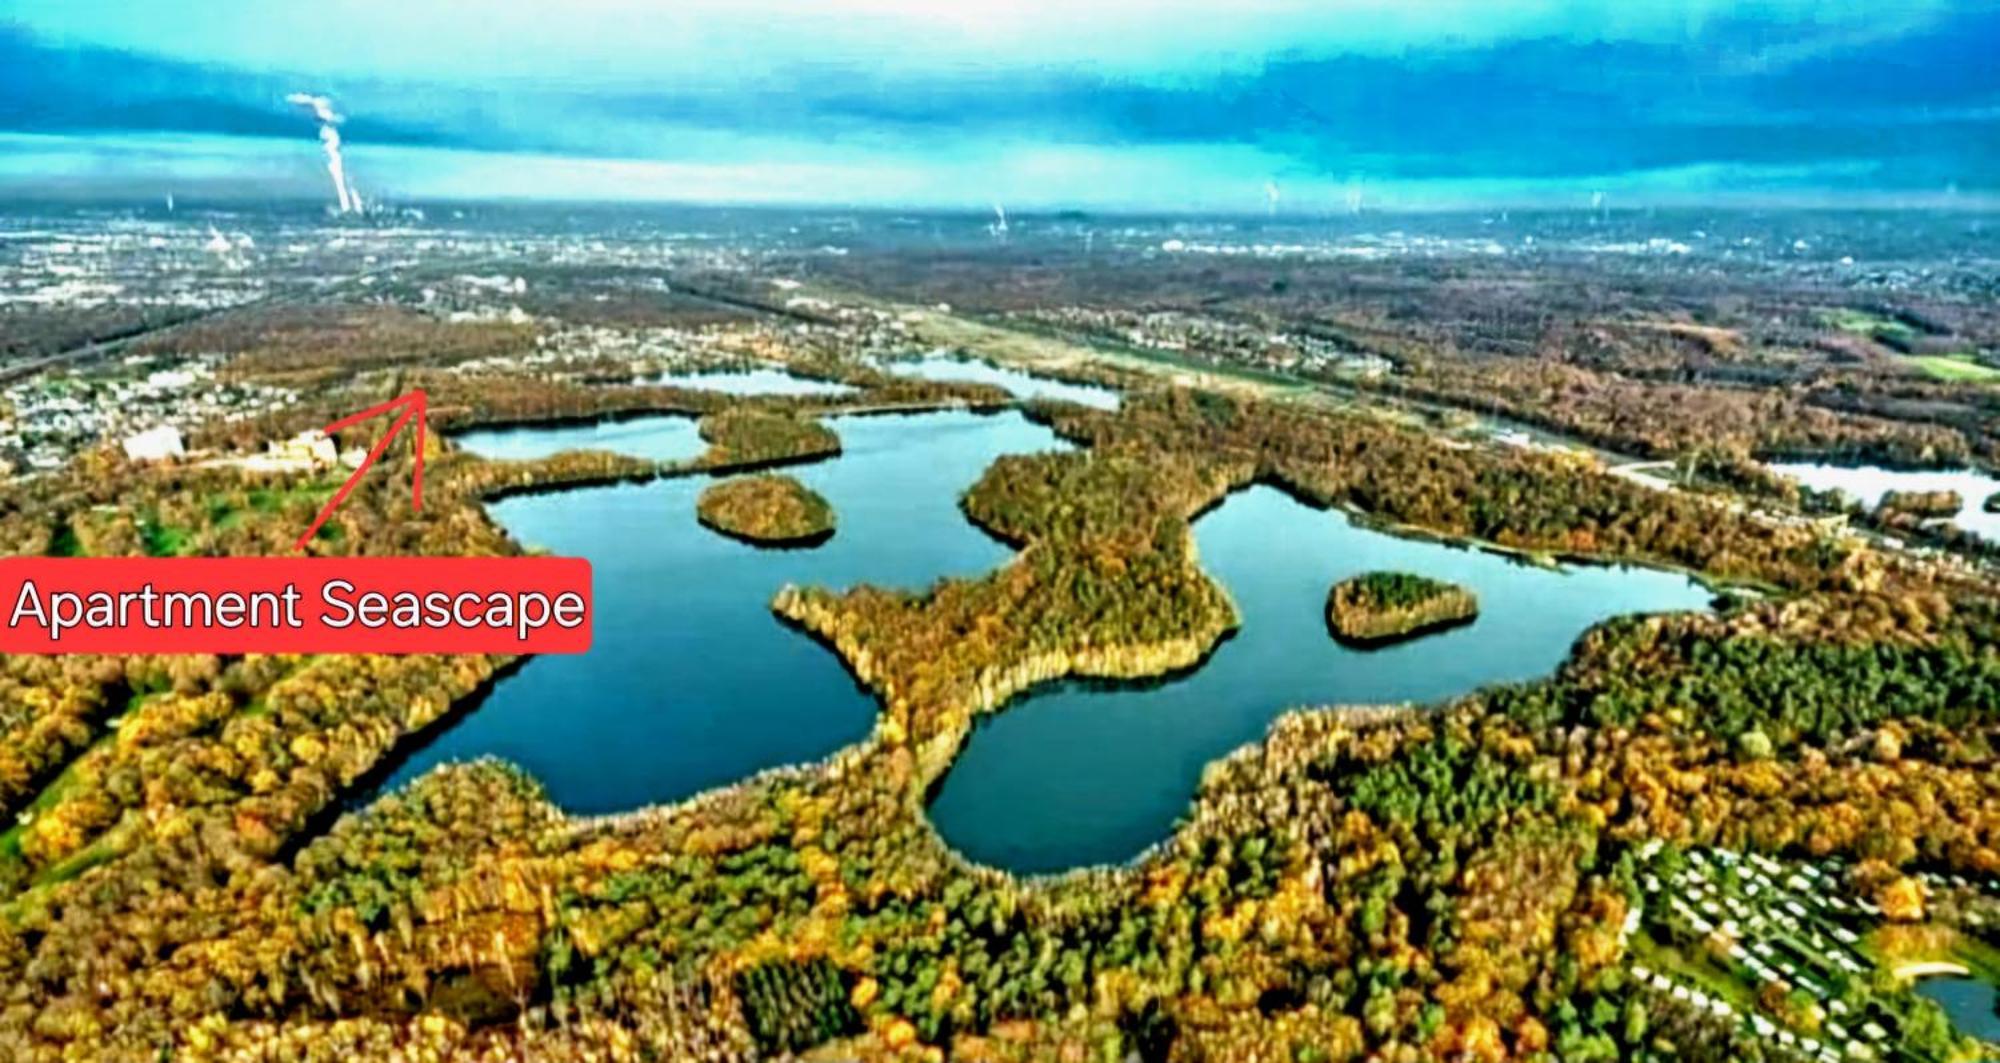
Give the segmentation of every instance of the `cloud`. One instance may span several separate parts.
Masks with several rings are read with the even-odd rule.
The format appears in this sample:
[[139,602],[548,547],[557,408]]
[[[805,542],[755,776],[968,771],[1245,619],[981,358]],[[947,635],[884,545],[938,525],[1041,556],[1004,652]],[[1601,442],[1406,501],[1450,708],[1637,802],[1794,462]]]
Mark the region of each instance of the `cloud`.
[[[1193,2],[1082,4],[1029,0],[943,9],[901,0],[844,0],[820,14],[776,13],[775,0],[645,5],[619,0],[582,0],[558,20],[541,5],[496,4],[475,19],[424,1],[328,0],[317,8],[261,4],[223,16],[173,15],[216,32],[194,33],[149,6],[119,21],[97,0],[25,1],[34,31],[0,29],[0,130],[72,135],[151,133],[293,139],[310,154],[312,129],[282,98],[302,86],[330,93],[350,119],[342,132],[357,152],[396,147],[598,161],[582,167],[516,163],[561,198],[603,164],[648,163],[746,188],[785,186],[823,164],[909,190],[915,171],[966,184],[965,202],[983,202],[982,173],[1032,185],[1016,158],[1085,159],[1134,183],[1130,197],[1212,199],[1237,180],[1300,182],[1363,180],[1379,186],[1540,189],[1631,174],[1661,195],[1660,175],[1751,174],[1814,191],[2000,189],[1999,12],[1964,4],[1905,4],[1889,19],[1858,3],[1615,4],[1254,0],[1254,17],[1198,17]],[[761,165],[783,179],[760,183],[747,172]]]
[[[964,69],[1078,67],[1124,76],[1212,71],[1289,49],[1321,54],[1395,55],[1430,47],[1477,48],[1519,39],[1661,43],[1700,37],[1721,26],[1752,24],[1823,30],[1870,26],[1880,19],[1880,5],[1867,0],[1685,0],[1675,3],[1578,0],[1239,0],[1223,9],[1208,0],[964,0],[822,0],[808,5],[785,0],[573,0],[488,0],[475,8],[448,0],[320,0],[308,5],[259,0],[188,0],[172,5],[134,5],[125,0],[15,0],[13,17],[25,27],[68,43],[138,50],[191,62],[294,69],[334,77],[468,77],[559,81],[593,89],[658,83],[725,84],[805,65],[855,66],[892,73],[947,73]],[[1906,18],[1951,9],[1943,0],[1901,0]]]
[[[378,145],[349,152],[355,168],[381,180],[366,191],[395,201],[549,200],[801,205],[866,208],[969,209],[982,215],[994,199],[1016,211],[1079,208],[1107,211],[1260,213],[1266,202],[1265,181],[1285,163],[1253,148],[1060,146],[1007,143],[946,155],[907,155],[827,149],[774,160],[763,158],[769,145],[753,145],[703,161],[649,161]],[[1835,201],[1884,205],[1994,206],[1992,198],[1885,192],[1879,188],[1880,162],[1857,157],[1805,166],[1706,165],[1574,176],[1559,179],[1463,177],[1363,181],[1305,176],[1284,179],[1284,210],[1297,215],[1343,212],[1350,187],[1358,188],[1370,208],[1394,210],[1458,209],[1496,204],[1575,208],[1601,190],[1617,205],[1759,204]],[[224,198],[325,200],[325,176],[316,154],[291,140],[229,136],[118,134],[63,136],[0,133],[0,194],[39,199],[155,201],[164,191]],[[1802,201],[1800,188],[1819,190]]]

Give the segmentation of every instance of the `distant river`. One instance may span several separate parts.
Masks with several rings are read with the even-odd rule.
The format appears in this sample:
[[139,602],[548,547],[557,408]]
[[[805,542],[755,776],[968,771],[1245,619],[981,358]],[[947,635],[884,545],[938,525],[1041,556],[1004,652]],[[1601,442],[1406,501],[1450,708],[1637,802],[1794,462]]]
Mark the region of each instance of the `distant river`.
[[[980,723],[939,789],[930,812],[943,837],[973,860],[1027,873],[1126,860],[1165,836],[1190,801],[1204,764],[1261,736],[1278,712],[1294,706],[1429,701],[1465,693],[1485,684],[1551,673],[1586,627],[1617,614],[1705,609],[1712,595],[1687,577],[1642,568],[1572,567],[1553,572],[1487,553],[1362,530],[1340,513],[1309,509],[1272,487],[1254,487],[1234,496],[1195,525],[1202,563],[1237,601],[1243,627],[1190,676],[1163,683],[1058,682],[1031,693]],[[1373,569],[1405,570],[1466,585],[1480,596],[1481,615],[1465,626],[1375,650],[1346,649],[1329,635],[1324,619],[1325,596],[1333,582]]]
[[[677,799],[773,766],[819,758],[868,735],[877,707],[872,695],[858,688],[835,653],[781,622],[767,606],[785,582],[845,587],[860,583],[923,589],[941,576],[974,576],[1006,562],[1012,552],[965,521],[956,500],[997,455],[1063,449],[1051,433],[1016,414],[949,413],[829,419],[844,444],[840,458],[787,470],[831,501],[839,526],[833,539],[812,550],[764,551],[715,534],[695,522],[694,499],[713,480],[694,477],[508,498],[491,506],[492,514],[519,542],[593,561],[595,589],[594,646],[585,655],[537,657],[496,685],[486,700],[435,735],[395,769],[387,785],[398,785],[442,762],[490,754],[518,763],[544,783],[554,801],[574,813],[600,813]],[[564,446],[605,446],[649,455],[669,451],[693,423],[676,417],[620,422],[608,432],[571,428],[479,434],[464,441],[491,452],[546,453]]]

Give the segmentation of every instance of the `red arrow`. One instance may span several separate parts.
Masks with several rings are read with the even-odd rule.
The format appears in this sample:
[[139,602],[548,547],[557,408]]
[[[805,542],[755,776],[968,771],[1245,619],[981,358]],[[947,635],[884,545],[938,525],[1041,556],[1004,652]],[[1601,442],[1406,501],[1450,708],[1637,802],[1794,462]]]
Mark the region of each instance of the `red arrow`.
[[331,423],[322,430],[327,437],[334,437],[340,430],[401,407],[405,409],[346,481],[336,492],[295,545],[295,549],[302,551],[376,460],[382,455],[399,432],[414,420],[414,465],[412,487],[413,510],[421,511],[422,482],[427,412],[427,394],[419,388],[399,397],[361,411]]

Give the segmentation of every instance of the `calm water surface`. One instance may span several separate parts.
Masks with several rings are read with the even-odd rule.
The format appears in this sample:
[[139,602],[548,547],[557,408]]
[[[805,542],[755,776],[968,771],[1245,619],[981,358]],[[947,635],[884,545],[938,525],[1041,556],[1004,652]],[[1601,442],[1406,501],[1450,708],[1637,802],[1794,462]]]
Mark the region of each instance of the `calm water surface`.
[[[1202,564],[1233,594],[1243,627],[1190,676],[1159,684],[1060,682],[1024,697],[979,724],[931,804],[932,819],[947,840],[974,860],[1018,871],[1045,871],[1127,859],[1166,835],[1191,798],[1203,764],[1261,736],[1279,711],[1299,705],[1428,701],[1467,692],[1483,684],[1542,676],[1560,664],[1577,635],[1600,620],[1619,614],[1707,608],[1711,594],[1684,576],[1637,568],[1573,567],[1555,571],[1523,565],[1500,556],[1386,535],[1352,526],[1340,513],[1310,509],[1271,487],[1255,487],[1238,494],[1195,524]],[[1329,636],[1324,619],[1324,599],[1332,582],[1373,569],[1406,570],[1463,584],[1479,594],[1482,614],[1468,625],[1369,652],[1345,648]]]
[[455,434],[452,439],[460,446],[485,458],[508,460],[526,460],[547,457],[566,450],[610,450],[652,460],[672,461],[696,457],[706,449],[706,444],[699,436],[695,418],[679,416],[649,416],[576,425],[481,429]]
[[1888,490],[1917,491],[1953,490],[1960,494],[1963,504],[1953,523],[1986,539],[2000,542],[2000,515],[1983,511],[1985,499],[2000,490],[2000,479],[1972,470],[1908,471],[1868,466],[1850,467],[1808,463],[1781,463],[1770,465],[1773,471],[1792,477],[1817,490],[1840,489],[1871,510]]
[[986,383],[999,386],[1018,398],[1043,398],[1058,399],[1103,409],[1116,410],[1121,399],[1117,391],[1107,388],[1064,382],[994,365],[988,362],[944,356],[930,356],[916,361],[891,363],[886,367],[894,373],[931,380]]
[[797,376],[775,368],[757,368],[746,370],[663,374],[650,383],[706,390],[738,395],[842,395],[852,392],[852,388],[835,382]]
[[[844,588],[862,582],[921,589],[941,576],[975,576],[1005,562],[1011,552],[966,522],[955,501],[997,455],[1061,448],[1051,433],[1017,415],[957,413],[831,419],[845,450],[836,460],[788,470],[833,503],[839,526],[833,539],[813,550],[765,551],[710,532],[696,524],[694,502],[708,478],[685,478],[511,498],[492,505],[493,516],[521,542],[593,561],[595,594],[594,646],[584,655],[536,657],[394,770],[386,785],[398,785],[442,762],[490,754],[516,762],[542,781],[557,804],[577,813],[609,812],[680,798],[769,767],[818,758],[867,735],[877,708],[874,697],[858,688],[834,653],[775,618],[767,604],[785,582]],[[620,447],[644,453],[664,449],[643,430],[679,435],[684,421],[655,418],[618,424]],[[580,432],[564,428],[541,434],[574,443]]]
[[[518,497],[493,504],[493,516],[521,542],[594,562],[596,595],[595,645],[587,655],[536,657],[402,761],[384,785],[398,785],[444,761],[494,754],[524,766],[571,812],[598,813],[676,799],[777,765],[818,758],[867,735],[878,707],[831,651],[772,616],[767,603],[782,584],[924,586],[943,576],[975,576],[1005,562],[1010,552],[965,521],[956,499],[998,455],[1060,448],[1052,434],[1018,416],[957,413],[832,419],[845,450],[838,459],[792,470],[836,507],[838,532],[815,550],[764,551],[700,528],[693,504],[708,478],[685,478]],[[1586,626],[1615,614],[1706,607],[1708,593],[1684,577],[1649,570],[1581,567],[1557,572],[1520,565],[1497,556],[1359,530],[1339,514],[1309,509],[1270,487],[1244,490],[1195,525],[1203,561],[1239,603],[1244,628],[1190,676],[1156,684],[1050,684],[980,724],[930,809],[942,834],[974,859],[1026,872],[1126,859],[1165,835],[1189,799],[1203,764],[1262,734],[1276,713],[1294,705],[1439,700],[1490,682],[1534,677],[1554,669]],[[1374,568],[1401,568],[1466,584],[1480,595],[1484,612],[1473,624],[1378,651],[1347,650],[1325,633],[1323,598],[1333,581]],[[527,457],[585,445],[670,457],[693,421],[661,416],[606,425],[473,433],[460,440],[483,452]]]
[[1991,985],[1975,978],[1946,976],[1919,979],[1916,986],[1918,992],[1938,1003],[1961,1033],[1992,1043],[2000,1043],[2000,1014],[1996,1014],[1996,989]]

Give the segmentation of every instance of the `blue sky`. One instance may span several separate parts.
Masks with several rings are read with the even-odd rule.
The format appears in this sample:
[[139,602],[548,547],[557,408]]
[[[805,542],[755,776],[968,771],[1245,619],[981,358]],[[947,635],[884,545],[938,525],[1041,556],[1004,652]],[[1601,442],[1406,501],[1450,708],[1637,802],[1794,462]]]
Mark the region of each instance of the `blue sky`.
[[284,96],[323,92],[339,106],[353,181],[365,196],[409,200],[486,197],[1038,208],[1262,210],[1274,185],[1282,210],[1506,204],[1583,205],[1599,191],[1613,204],[1743,201],[1994,204],[2000,178],[2000,6],[1969,0],[1670,2],[1655,0],[1251,0],[1229,3],[1044,0],[925,4],[904,0],[568,0],[564,4],[419,0],[108,2],[104,0],[0,0],[0,194],[316,196],[327,188],[313,122]]

